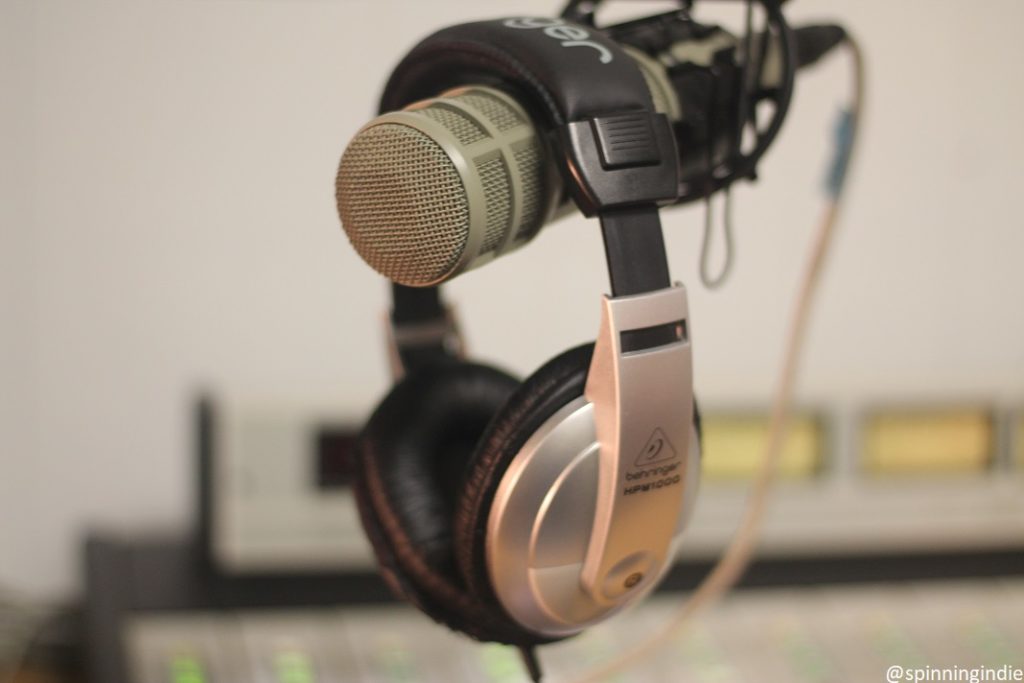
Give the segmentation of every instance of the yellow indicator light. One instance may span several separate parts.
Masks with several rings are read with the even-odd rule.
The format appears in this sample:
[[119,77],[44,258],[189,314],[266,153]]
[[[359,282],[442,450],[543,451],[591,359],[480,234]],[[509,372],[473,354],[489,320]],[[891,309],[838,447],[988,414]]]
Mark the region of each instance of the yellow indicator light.
[[984,410],[944,410],[940,411],[891,412],[872,416],[865,422],[863,434],[864,465],[868,472],[875,474],[956,474],[985,471],[993,460],[995,438],[992,416]]
[[[703,420],[703,476],[709,480],[733,480],[750,478],[755,475],[765,454],[771,419],[766,415],[707,415]],[[781,477],[791,479],[802,479],[811,478],[820,471],[824,459],[825,435],[821,422],[812,415],[796,415],[791,418],[784,443],[778,472]]]

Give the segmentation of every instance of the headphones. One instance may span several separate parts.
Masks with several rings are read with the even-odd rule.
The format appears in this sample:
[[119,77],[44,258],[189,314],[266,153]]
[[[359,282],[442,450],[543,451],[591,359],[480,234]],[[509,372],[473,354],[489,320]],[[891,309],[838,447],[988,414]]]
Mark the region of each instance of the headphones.
[[569,195],[585,215],[600,219],[613,294],[603,297],[597,341],[558,354],[521,383],[501,370],[463,359],[456,324],[437,287],[392,286],[391,351],[400,378],[372,413],[355,446],[355,491],[362,522],[388,585],[435,620],[475,638],[528,648],[577,634],[647,595],[669,568],[697,495],[700,455],[699,420],[693,398],[689,315],[685,288],[670,281],[658,210],[680,197],[679,163],[671,122],[656,110],[640,68],[618,44],[591,27],[561,19],[515,18],[457,25],[428,36],[401,61],[388,81],[379,110],[389,112],[461,87],[483,85],[509,95],[524,108],[545,139]]

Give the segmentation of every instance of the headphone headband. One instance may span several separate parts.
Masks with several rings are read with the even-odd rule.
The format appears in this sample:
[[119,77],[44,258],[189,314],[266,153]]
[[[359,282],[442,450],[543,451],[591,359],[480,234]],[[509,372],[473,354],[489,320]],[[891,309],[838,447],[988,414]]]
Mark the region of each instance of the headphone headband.
[[[671,285],[657,206],[678,197],[678,171],[671,125],[664,116],[655,112],[650,92],[636,63],[620,46],[596,29],[553,18],[511,18],[463,24],[445,28],[425,38],[398,64],[386,86],[379,105],[382,112],[392,111],[452,88],[485,83],[513,92],[536,119],[545,139],[555,148],[559,169],[577,205],[586,214],[600,217],[613,297],[664,289]],[[430,321],[445,334],[417,345],[445,353],[447,332],[440,329],[447,316],[436,287],[416,294],[401,285],[393,285],[392,325],[397,329]],[[403,362],[415,360],[400,349]]]
[[[439,30],[416,45],[393,71],[381,99],[381,113],[391,111],[455,87],[483,83],[511,87],[529,100],[527,104],[549,129],[584,118],[628,111],[653,111],[653,102],[639,69],[624,50],[598,30],[551,18],[511,18],[461,24]],[[588,87],[597,76],[604,87]]]

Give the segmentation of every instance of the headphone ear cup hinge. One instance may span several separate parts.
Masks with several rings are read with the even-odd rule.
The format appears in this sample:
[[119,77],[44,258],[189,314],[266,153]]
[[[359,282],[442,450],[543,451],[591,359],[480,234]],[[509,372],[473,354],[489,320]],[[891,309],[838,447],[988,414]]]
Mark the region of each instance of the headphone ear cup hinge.
[[460,360],[466,360],[466,345],[455,308],[448,304],[443,304],[443,316],[422,321],[397,322],[391,314],[385,315],[385,334],[392,380],[396,382],[426,358],[448,358]]

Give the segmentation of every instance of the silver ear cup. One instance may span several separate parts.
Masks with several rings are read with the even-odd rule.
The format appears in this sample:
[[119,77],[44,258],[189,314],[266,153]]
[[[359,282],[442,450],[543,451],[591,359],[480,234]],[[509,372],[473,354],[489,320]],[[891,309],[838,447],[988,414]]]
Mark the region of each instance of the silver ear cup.
[[[514,458],[499,484],[488,518],[486,548],[488,570],[495,594],[507,613],[527,629],[548,637],[564,637],[577,633],[643,598],[654,588],[671,565],[671,560],[653,568],[614,603],[599,602],[582,586],[581,575],[594,521],[598,483],[599,453],[592,405],[582,396],[555,413],[535,432]],[[666,472],[666,477],[683,476],[684,500],[668,558],[673,558],[696,501],[700,466],[699,440],[694,426],[685,471]]]

